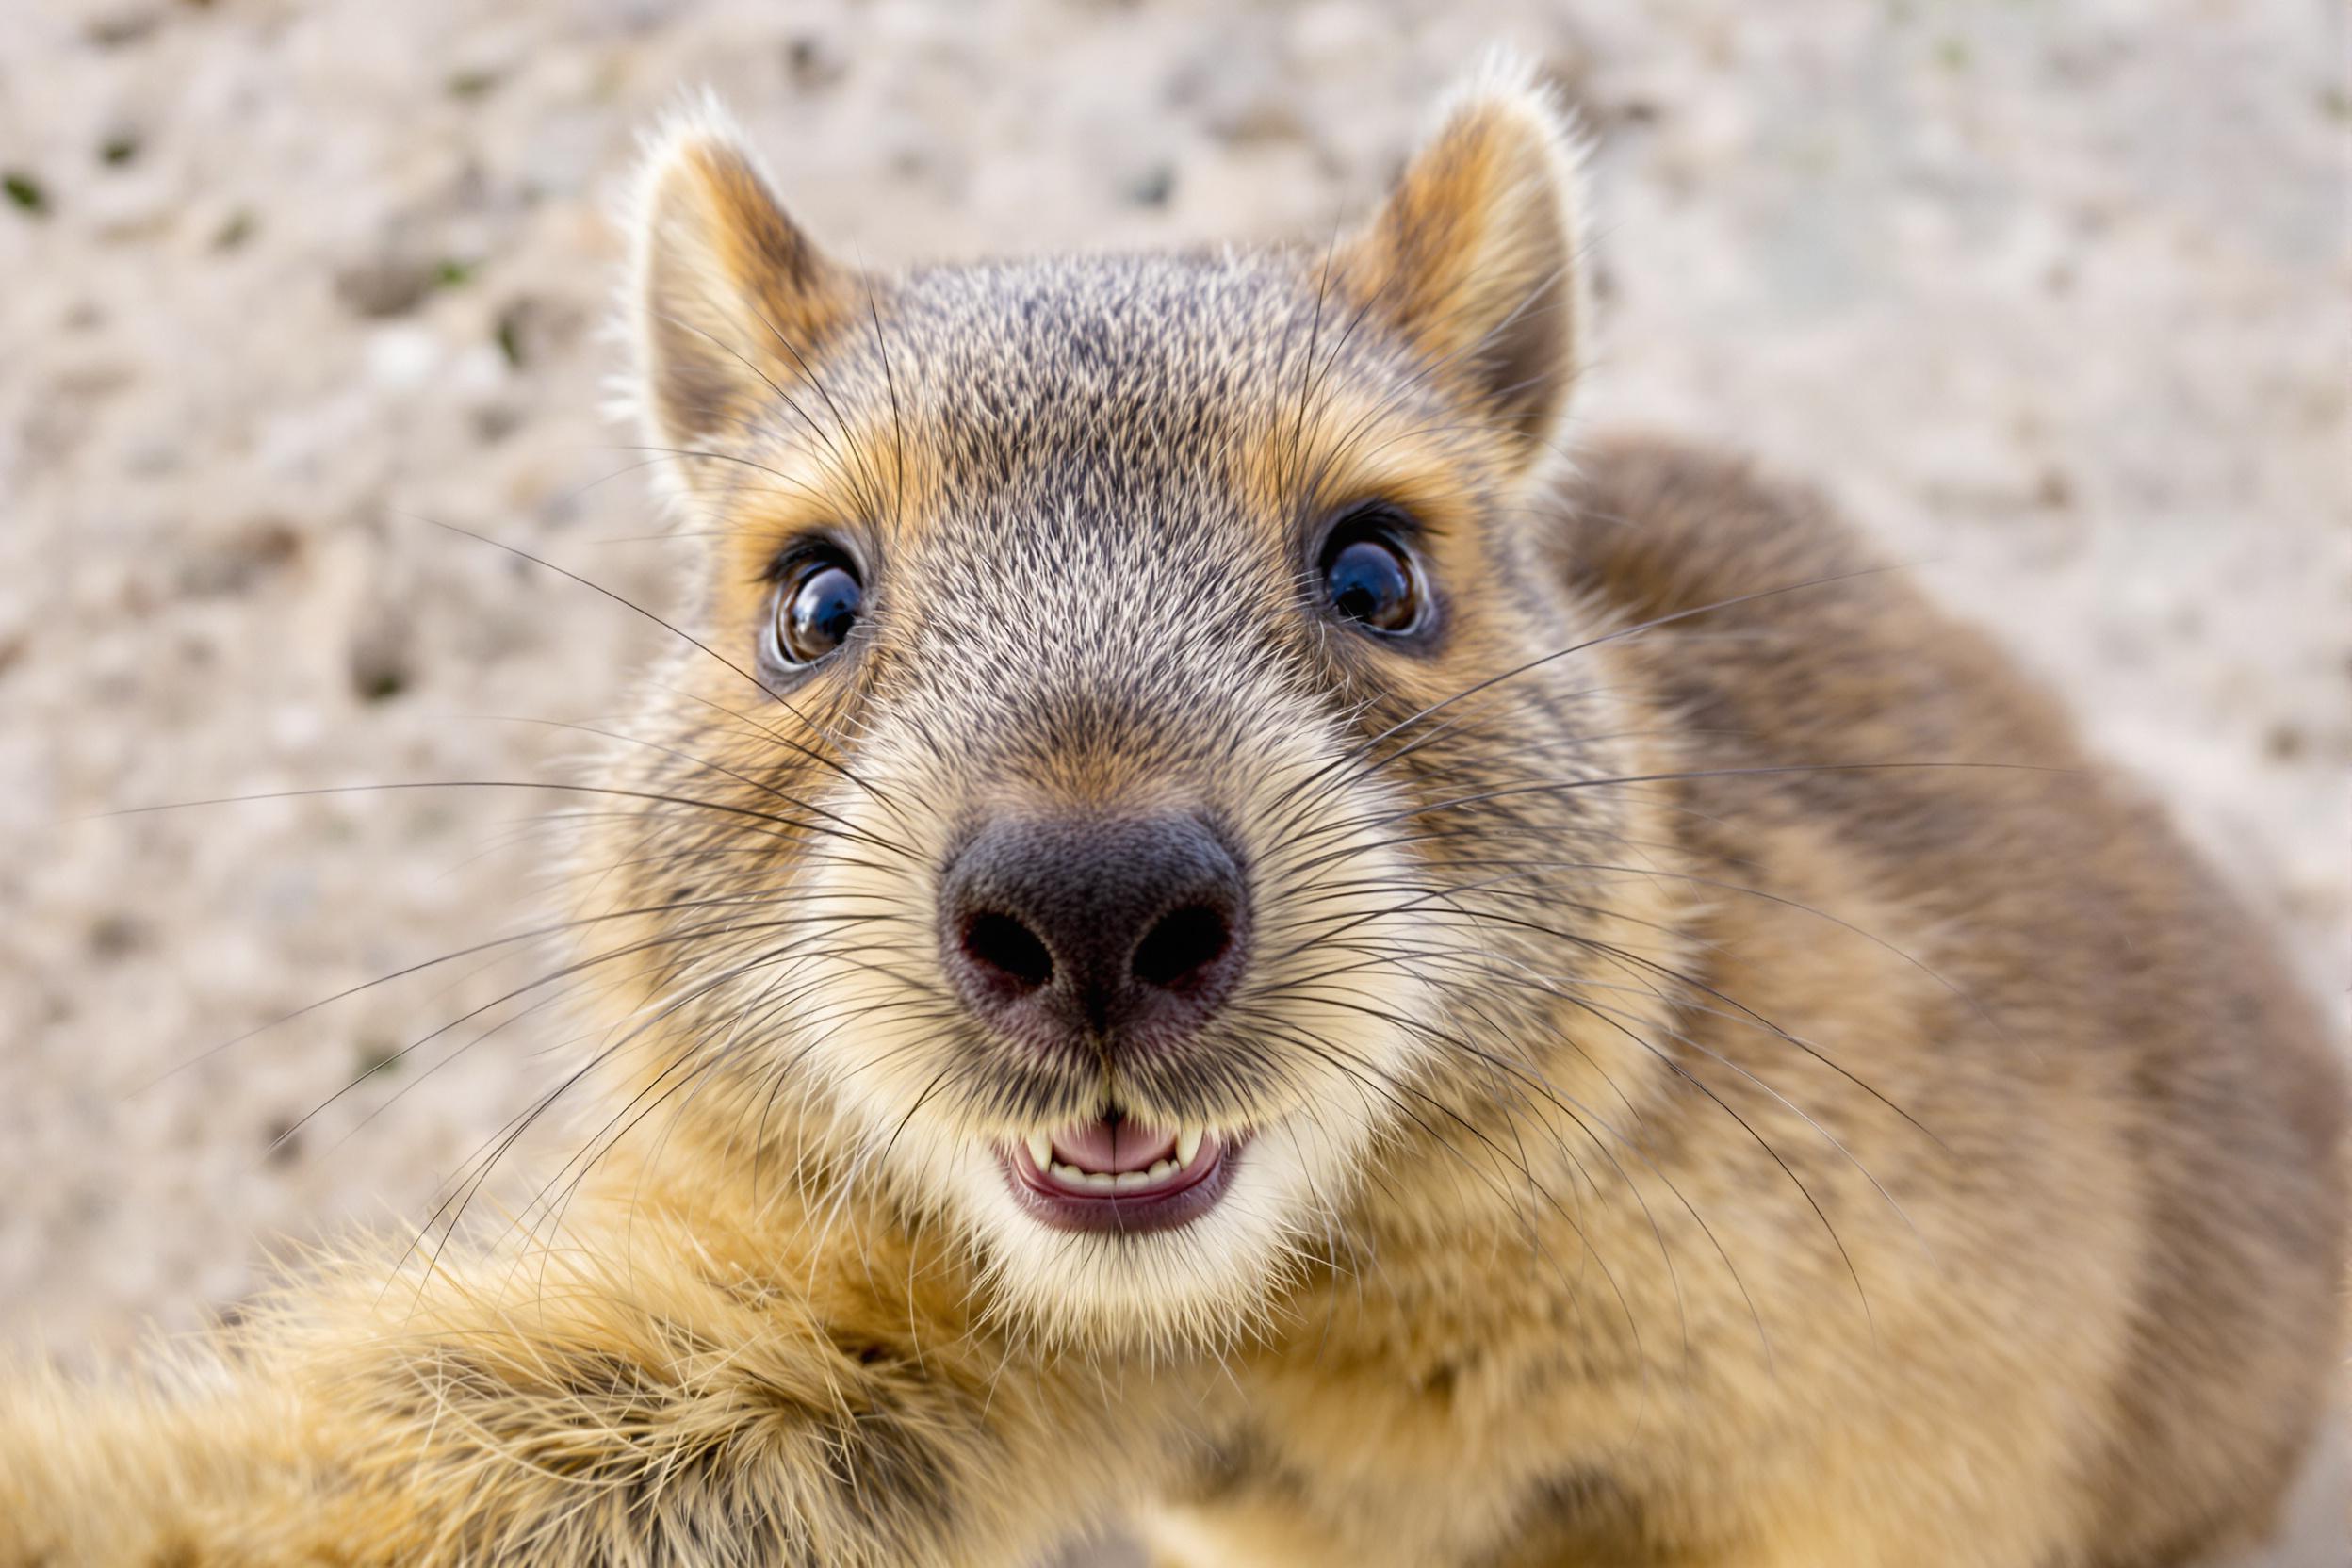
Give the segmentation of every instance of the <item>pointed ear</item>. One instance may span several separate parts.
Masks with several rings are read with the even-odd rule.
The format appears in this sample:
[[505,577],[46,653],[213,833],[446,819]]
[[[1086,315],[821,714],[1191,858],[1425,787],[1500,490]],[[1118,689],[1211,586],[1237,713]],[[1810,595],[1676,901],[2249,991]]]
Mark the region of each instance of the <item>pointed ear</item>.
[[784,212],[732,123],[712,98],[691,108],[673,117],[652,141],[641,177],[635,219],[635,267],[629,307],[636,320],[638,403],[655,440],[681,449],[735,428],[776,397],[774,387],[802,380],[825,336],[860,308],[858,278],[824,256]]
[[1532,462],[1563,413],[1575,379],[1586,312],[1578,233],[1580,145],[1568,113],[1524,62],[1498,56],[1456,91],[1373,221],[1342,249],[1338,274],[1358,302],[1385,318],[1438,367],[1441,381],[1462,388],[1498,421],[1526,438],[1526,459]]

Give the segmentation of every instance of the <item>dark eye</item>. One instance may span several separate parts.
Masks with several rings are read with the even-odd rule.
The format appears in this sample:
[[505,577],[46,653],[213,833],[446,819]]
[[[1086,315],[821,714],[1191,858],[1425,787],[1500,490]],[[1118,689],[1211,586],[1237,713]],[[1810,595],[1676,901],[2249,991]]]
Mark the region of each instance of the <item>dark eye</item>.
[[1407,635],[1419,628],[1425,618],[1427,598],[1416,562],[1385,513],[1374,510],[1341,520],[1323,548],[1321,569],[1324,597],[1333,613],[1372,632],[1392,636]]
[[804,666],[817,662],[840,647],[862,612],[863,587],[850,564],[840,554],[828,551],[809,555],[791,564],[778,582],[775,594],[771,637],[773,657],[787,666]]

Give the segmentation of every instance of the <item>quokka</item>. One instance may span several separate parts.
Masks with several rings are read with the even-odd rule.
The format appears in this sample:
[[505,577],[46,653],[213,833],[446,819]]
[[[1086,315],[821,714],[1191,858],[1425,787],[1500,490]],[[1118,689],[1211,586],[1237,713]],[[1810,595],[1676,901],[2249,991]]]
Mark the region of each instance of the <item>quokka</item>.
[[1331,245],[855,271],[802,233],[715,109],[677,117],[647,161],[629,286],[641,417],[706,546],[680,639],[594,786],[612,793],[579,880],[611,1110],[558,1227],[460,1238],[429,1257],[353,1244],[179,1358],[93,1385],[24,1376],[0,1406],[0,1560],[26,1564],[965,1564],[1022,1562],[1089,1522],[1133,1517],[1167,1564],[2113,1567],[2344,1561],[2334,1415],[2346,1216],[2343,1071],[2266,941],[2143,799],[2087,762],[2060,710],[1801,490],[1664,438],[1562,434],[1588,321],[1575,142],[1561,106],[1506,64],[1470,81],[1368,223]]

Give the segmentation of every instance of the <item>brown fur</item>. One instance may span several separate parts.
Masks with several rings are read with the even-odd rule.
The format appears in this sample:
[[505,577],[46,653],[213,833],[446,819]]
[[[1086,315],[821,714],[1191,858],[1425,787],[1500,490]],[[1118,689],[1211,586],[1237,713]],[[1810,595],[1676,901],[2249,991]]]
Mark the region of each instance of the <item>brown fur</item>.
[[[1172,1564],[1920,1564],[2145,1568],[2214,1560],[2269,1537],[2317,1447],[2336,1352],[2346,1203],[2342,1070],[2263,942],[2148,806],[2085,759],[2055,707],[1798,491],[1664,440],[1620,439],[1551,460],[1580,326],[1572,156],[1549,102],[1506,73],[1462,98],[1380,219],[1332,253],[1075,261],[862,278],[822,256],[709,115],[678,126],[650,165],[638,277],[645,415],[714,540],[684,643],[605,779],[628,794],[580,868],[608,1107],[559,1180],[568,1205],[402,1255],[353,1246],[214,1339],[103,1387],[24,1379],[0,1414],[0,1562],[53,1565],[1019,1562],[1073,1527],[1139,1511]],[[934,872],[989,813],[1177,806],[1231,825],[1259,901],[1251,979],[1212,1026],[1163,1054],[1033,1060],[969,1019],[938,976]],[[1103,1103],[1254,1135],[1226,1204],[1162,1237],[1056,1238],[1006,1210],[991,1150]],[[1423,642],[1376,645],[1302,594],[1323,518],[1374,498],[1411,513],[1441,612]],[[758,664],[774,563],[820,530],[860,563],[871,596],[851,644],[805,674]]]

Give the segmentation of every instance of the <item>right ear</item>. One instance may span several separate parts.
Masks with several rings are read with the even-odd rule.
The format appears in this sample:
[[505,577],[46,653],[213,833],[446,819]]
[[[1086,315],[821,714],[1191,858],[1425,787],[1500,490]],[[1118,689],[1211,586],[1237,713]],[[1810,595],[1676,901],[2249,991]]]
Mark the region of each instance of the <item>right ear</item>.
[[669,120],[649,149],[639,187],[631,308],[636,318],[638,403],[656,441],[688,449],[742,427],[776,398],[776,388],[806,380],[823,340],[859,308],[858,277],[826,258],[785,214],[730,120],[714,98]]
[[1496,54],[1458,90],[1432,134],[1406,168],[1381,211],[1336,257],[1338,273],[1368,306],[1378,310],[1499,425],[1523,435],[1522,461],[1539,456],[1567,406],[1578,366],[1586,315],[1579,205],[1579,139],[1571,117],[1530,64],[1510,54]]

